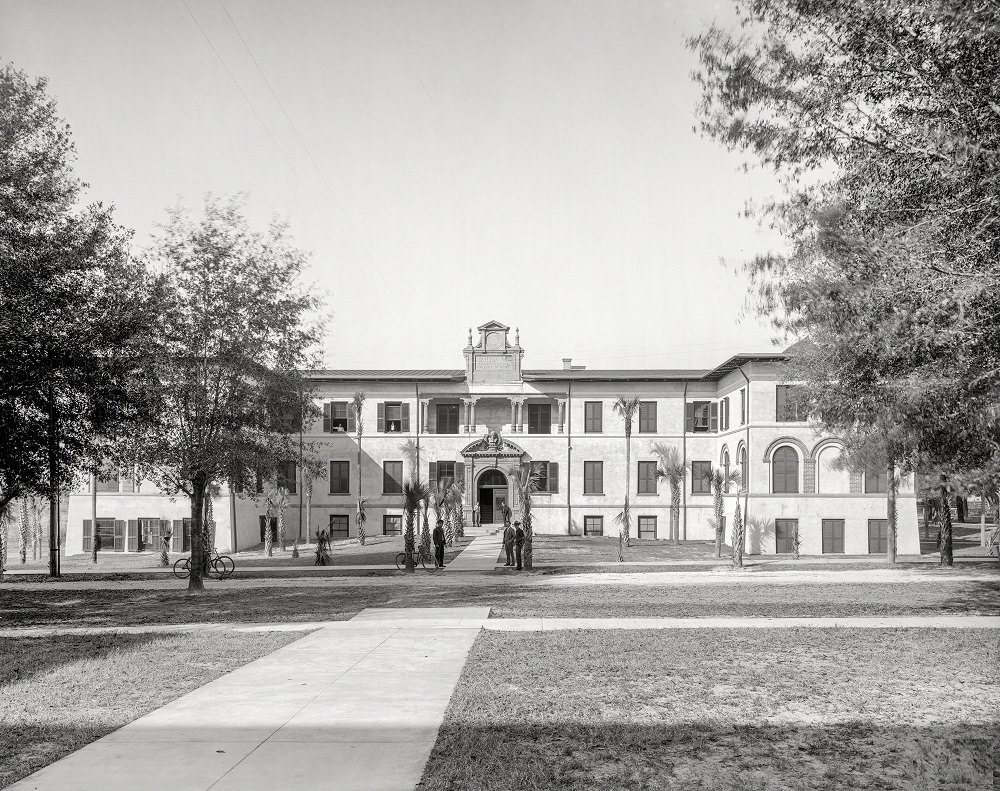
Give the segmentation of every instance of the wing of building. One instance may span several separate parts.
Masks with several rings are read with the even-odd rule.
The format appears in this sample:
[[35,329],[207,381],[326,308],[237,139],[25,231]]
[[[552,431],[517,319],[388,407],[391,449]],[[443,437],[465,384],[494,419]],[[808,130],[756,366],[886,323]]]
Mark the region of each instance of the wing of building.
[[[657,477],[658,450],[676,446],[687,470],[681,496],[679,529],[681,540],[714,540],[713,495],[703,474],[715,468],[741,471],[741,481],[724,497],[726,520],[730,525],[737,496],[745,500],[752,520],[747,537],[749,553],[791,553],[793,535],[799,534],[802,554],[873,554],[886,552],[886,471],[841,470],[836,463],[841,445],[799,415],[781,374],[787,353],[739,354],[712,368],[693,370],[589,370],[566,359],[558,370],[524,370],[518,333],[493,320],[469,332],[462,370],[327,370],[310,372],[324,415],[304,436],[317,446],[328,476],[315,482],[307,525],[302,510],[302,483],[291,461],[278,484],[289,490],[286,521],[289,540],[302,528],[304,539],[327,529],[334,538],[355,537],[358,491],[366,499],[367,533],[398,534],[402,525],[402,481],[412,476],[428,482],[451,480],[463,482],[466,524],[486,527],[500,523],[504,507],[519,508],[510,469],[529,462],[538,474],[540,489],[532,501],[536,533],[586,535],[614,534],[614,517],[622,510],[626,485],[626,438],[622,419],[612,407],[619,395],[640,400],[630,442],[629,495],[634,536],[658,540],[669,537],[671,496],[668,484]],[[102,551],[135,551],[154,546],[168,529],[175,551],[189,548],[187,502],[172,501],[125,473],[97,483],[98,530],[102,535]],[[215,498],[216,544],[221,551],[238,551],[262,543],[266,517],[260,499],[231,495],[223,484]],[[71,494],[67,530],[67,551],[90,552],[91,491]],[[919,554],[916,505],[912,487],[904,486],[899,499],[898,552]],[[358,391],[366,393],[360,442],[351,400]]]

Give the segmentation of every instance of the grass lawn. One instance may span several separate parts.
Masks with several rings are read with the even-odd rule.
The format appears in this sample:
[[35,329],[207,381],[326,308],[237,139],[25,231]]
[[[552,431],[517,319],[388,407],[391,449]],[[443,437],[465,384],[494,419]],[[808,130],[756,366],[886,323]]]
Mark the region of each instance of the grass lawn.
[[303,633],[214,633],[123,635],[63,635],[52,637],[0,638],[0,777],[2,788],[180,696],[301,637]]
[[[571,565],[578,563],[601,562],[618,562],[618,536],[561,536],[536,534],[533,539],[533,558],[535,562]],[[666,540],[638,539],[632,538],[630,549],[626,549],[626,559],[633,562],[671,560],[715,560],[714,542],[702,541],[693,541],[675,545]],[[731,547],[723,546],[723,558],[731,557]]]
[[891,584],[701,585],[642,586],[611,584],[572,586],[521,584],[515,579],[464,584],[459,576],[420,573],[383,579],[368,585],[329,584],[320,579],[307,584],[294,580],[241,580],[211,584],[205,596],[189,597],[179,580],[175,588],[124,587],[64,589],[25,588],[15,583],[0,586],[0,628],[35,626],[106,626],[203,622],[226,623],[332,620],[348,619],[366,607],[490,606],[494,617],[739,616],[851,616],[971,614],[995,615],[1000,597],[1000,582],[947,582]]
[[995,670],[1000,662],[1000,638],[993,630],[837,630],[751,630],[525,633],[484,632],[477,639],[451,702],[419,788],[423,791],[545,789],[713,789],[749,791],[784,791],[788,789],[983,789],[991,787],[996,752],[1000,747],[1000,691]]

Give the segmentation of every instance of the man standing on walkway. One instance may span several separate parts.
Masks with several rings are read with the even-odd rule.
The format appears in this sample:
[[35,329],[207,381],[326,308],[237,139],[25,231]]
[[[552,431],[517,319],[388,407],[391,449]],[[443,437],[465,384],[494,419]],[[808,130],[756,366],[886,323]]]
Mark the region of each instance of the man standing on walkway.
[[503,544],[505,552],[505,567],[509,567],[514,565],[514,554],[515,532],[512,526],[507,521],[503,535]]
[[432,536],[435,552],[435,567],[440,568],[444,568],[444,558],[445,532],[443,528],[444,522],[442,519],[438,519],[435,527],[433,531]]
[[519,521],[514,521],[515,533],[515,544],[516,570],[522,570],[522,549],[525,538],[525,534]]

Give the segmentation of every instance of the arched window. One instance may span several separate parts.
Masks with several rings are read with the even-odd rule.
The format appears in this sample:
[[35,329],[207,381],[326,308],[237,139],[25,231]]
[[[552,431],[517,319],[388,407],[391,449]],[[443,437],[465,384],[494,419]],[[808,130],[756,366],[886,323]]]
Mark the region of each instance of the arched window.
[[799,457],[797,452],[792,448],[785,446],[777,449],[772,458],[772,493],[799,493]]
[[847,470],[838,468],[838,464],[841,454],[841,448],[835,445],[828,445],[818,453],[816,468],[816,493],[831,494],[846,494],[850,492],[849,479],[849,474]]
[[748,491],[749,486],[749,482],[747,462],[747,455],[745,447],[740,447],[738,451],[738,458],[737,462],[740,475],[740,491]]
[[[730,473],[730,457],[728,448],[723,448],[721,459],[721,464],[723,471],[723,473],[727,481]],[[728,482],[726,485],[726,492],[728,492]]]

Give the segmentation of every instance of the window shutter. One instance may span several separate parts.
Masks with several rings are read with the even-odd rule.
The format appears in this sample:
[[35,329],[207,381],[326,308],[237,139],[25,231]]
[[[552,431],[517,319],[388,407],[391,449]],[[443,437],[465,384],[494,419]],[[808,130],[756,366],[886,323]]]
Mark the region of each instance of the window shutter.
[[456,462],[455,467],[455,482],[460,484],[464,484],[464,462]]
[[694,412],[695,408],[694,403],[689,403],[686,405],[685,416],[685,431],[689,433],[693,432],[694,426]]
[[784,387],[780,385],[776,387],[776,407],[775,420],[780,422],[784,419],[785,409],[785,400],[786,392]]
[[710,431],[717,432],[719,427],[719,406],[717,402],[712,402],[710,406]]
[[377,432],[381,433],[385,432],[385,402],[379,402],[377,406]]
[[347,428],[348,432],[356,432],[356,417],[353,402],[347,402]]
[[88,519],[83,519],[83,550],[89,553],[92,549],[92,530],[93,532],[92,520]]
[[554,462],[548,462],[548,491],[552,493],[558,493],[559,489],[558,468],[558,463]]
[[332,433],[332,402],[324,402],[323,429],[323,433]]
[[127,527],[127,551],[133,552],[138,550],[138,520],[128,520]]
[[183,551],[183,544],[184,524],[183,519],[179,520],[173,520],[172,526],[171,551],[178,552]]
[[403,402],[401,405],[401,431],[407,434],[410,430],[410,406],[408,402]]
[[115,551],[124,551],[126,543],[126,522],[123,520],[115,520],[114,525],[114,532],[113,547]]
[[432,488],[434,487],[438,478],[437,469],[437,462],[429,462],[429,482]]

